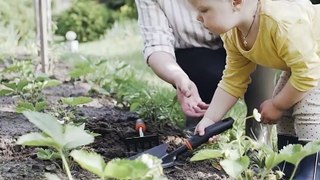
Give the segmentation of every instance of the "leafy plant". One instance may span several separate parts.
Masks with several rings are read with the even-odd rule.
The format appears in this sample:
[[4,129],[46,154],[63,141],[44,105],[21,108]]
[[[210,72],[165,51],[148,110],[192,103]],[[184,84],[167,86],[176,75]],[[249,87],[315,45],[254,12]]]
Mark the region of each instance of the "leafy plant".
[[63,124],[67,123],[80,124],[84,123],[86,120],[86,118],[82,117],[76,117],[76,114],[78,114],[78,110],[76,107],[76,106],[91,102],[93,98],[80,96],[81,97],[76,97],[60,98],[62,99],[57,102],[59,102],[59,106],[57,108],[53,108],[53,112],[52,114],[59,119],[59,122]]
[[70,31],[70,30],[74,31],[77,35],[77,39],[81,42],[85,42],[99,39],[105,32],[106,29],[112,25],[113,21],[112,15],[110,10],[95,1],[85,0],[76,1],[72,8],[66,11],[57,18],[57,29],[56,33],[59,35],[65,36],[66,32]]
[[[191,159],[191,161],[197,161],[209,159],[214,159],[218,158],[221,166],[230,177],[237,179],[254,179],[254,177],[262,180],[267,179],[281,179],[283,174],[283,173],[275,168],[280,163],[285,160],[295,165],[295,171],[302,158],[320,151],[320,141],[310,142],[304,146],[298,144],[292,145],[288,145],[278,152],[274,150],[268,145],[255,141],[244,135],[243,129],[245,120],[238,119],[235,124],[232,130],[230,130],[226,136],[221,136],[216,146],[210,148],[199,150]],[[253,115],[256,120],[260,121],[260,115],[255,109]],[[293,179],[294,172],[292,176],[290,179]],[[252,117],[250,116],[246,118]]]
[[[2,23],[4,24],[5,28],[9,28],[13,27],[13,29],[17,34],[18,38],[19,38],[16,45],[21,42],[28,41],[29,39],[34,37],[34,32],[33,30],[35,25],[34,20],[34,15],[32,11],[29,10],[34,7],[33,6],[33,2],[26,0],[12,0],[10,1],[0,1],[0,18]],[[1,43],[4,41],[1,41],[2,38],[0,36],[0,41]],[[11,13],[14,12],[16,13]]]
[[94,152],[90,152],[82,150],[73,150],[70,154],[77,163],[83,168],[97,175],[102,179],[112,178],[119,179],[131,179],[135,180],[142,179],[167,179],[163,175],[163,170],[161,164],[161,160],[157,158],[150,155],[145,154],[135,160],[121,159],[113,159],[107,163],[104,161],[102,156]]
[[70,170],[68,162],[66,158],[69,150],[85,145],[92,143],[95,138],[84,130],[84,124],[80,126],[75,126],[67,124],[63,126],[59,123],[57,119],[48,114],[41,113],[37,112],[27,111],[22,112],[28,119],[31,122],[43,132],[34,132],[23,135],[18,138],[17,144],[25,145],[30,146],[41,146],[50,147],[56,150],[56,151],[60,156],[62,160],[64,167],[69,179],[73,180]]
[[2,86],[0,90],[0,96],[15,96],[20,98],[17,104],[16,111],[20,113],[25,110],[38,111],[44,111],[47,105],[45,101],[44,96],[42,92],[43,89],[60,85],[62,83],[59,81],[54,79],[50,79],[47,75],[41,74],[35,74],[34,69],[32,62],[27,60],[28,61],[15,62],[9,65],[1,71],[1,72],[4,77],[2,80]]
[[4,87],[4,88],[0,90],[0,95],[16,95],[20,97],[21,98],[16,108],[16,111],[20,113],[25,110],[38,111],[42,111],[46,108],[46,104],[42,90],[49,87],[53,87],[61,84],[61,82],[57,80],[50,79],[46,79],[42,77],[39,77],[35,79],[30,81],[29,81],[25,79],[17,79],[11,82],[7,83],[3,83]]

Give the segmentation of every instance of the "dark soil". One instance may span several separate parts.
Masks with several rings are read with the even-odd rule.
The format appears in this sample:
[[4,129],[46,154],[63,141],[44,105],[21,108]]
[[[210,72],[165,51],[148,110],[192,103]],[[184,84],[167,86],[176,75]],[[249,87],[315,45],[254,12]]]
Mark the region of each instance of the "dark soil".
[[[48,161],[38,159],[36,155],[37,148],[23,147],[15,144],[16,138],[28,132],[37,131],[37,128],[26,119],[23,115],[13,112],[13,108],[15,103],[11,97],[1,97],[0,102],[0,180],[31,180],[44,179],[44,173],[47,172],[56,174],[66,179],[65,173],[61,170],[61,162],[56,160]],[[95,139],[94,143],[90,144],[88,148],[104,156],[106,161],[119,157],[124,158],[128,156],[128,151],[123,139],[139,135],[134,130],[135,119],[139,118],[137,114],[122,109],[115,106],[111,98],[102,98],[96,95],[90,95],[94,98],[94,102],[78,108],[78,116],[87,118],[86,129],[99,134]],[[188,161],[192,154],[189,152],[178,158],[184,164],[163,170],[168,179],[176,180],[179,179],[183,180],[192,179],[227,179],[221,172],[215,169],[209,161],[197,162],[190,162]],[[148,127],[147,135],[158,135],[160,143],[169,142],[171,150],[181,145],[183,141],[183,133],[177,126],[170,124],[159,124],[155,121],[145,120]],[[61,86],[49,89],[45,91],[46,97],[52,107],[57,106],[57,100],[61,97],[79,96],[80,95],[89,96],[88,91],[90,88],[87,84],[79,83],[66,83]],[[74,164],[72,168],[72,173],[75,179],[97,179],[97,177]]]

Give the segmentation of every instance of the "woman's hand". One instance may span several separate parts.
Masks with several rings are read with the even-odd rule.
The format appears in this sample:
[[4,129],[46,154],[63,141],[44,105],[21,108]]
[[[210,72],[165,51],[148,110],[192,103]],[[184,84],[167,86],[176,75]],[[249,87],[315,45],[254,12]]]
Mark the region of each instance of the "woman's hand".
[[275,106],[272,99],[267,99],[269,100],[264,101],[260,106],[261,119],[263,123],[270,124],[276,124],[278,121],[282,116],[284,112],[285,111]]
[[201,99],[196,86],[190,79],[184,78],[182,79],[176,83],[177,93],[178,100],[181,105],[183,111],[187,116],[194,117],[199,117],[203,116],[209,106],[208,104],[204,103]]

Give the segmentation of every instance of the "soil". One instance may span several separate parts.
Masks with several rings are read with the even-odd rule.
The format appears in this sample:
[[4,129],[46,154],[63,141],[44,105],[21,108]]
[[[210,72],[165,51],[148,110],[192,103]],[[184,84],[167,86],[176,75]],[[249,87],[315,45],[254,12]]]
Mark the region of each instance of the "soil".
[[[124,139],[139,135],[135,132],[134,125],[138,115],[116,106],[113,99],[89,93],[90,85],[83,83],[74,83],[66,82],[57,87],[46,89],[44,92],[51,107],[58,106],[57,100],[61,97],[84,96],[90,96],[95,100],[91,103],[77,107],[77,116],[86,118],[86,129],[101,135],[96,137],[94,142],[87,147],[103,156],[106,161],[116,158],[125,158],[134,153],[128,151],[126,144],[124,143]],[[38,159],[36,155],[38,148],[29,147],[25,147],[15,144],[16,139],[20,136],[29,132],[37,131],[37,128],[32,124],[22,115],[14,112],[15,99],[11,97],[0,97],[0,180],[30,180],[45,179],[43,174],[47,172],[56,174],[63,179],[67,179],[64,173],[61,169],[61,162],[58,160],[50,160],[52,161]],[[213,167],[212,162],[208,161],[198,162],[189,162],[192,152],[188,152],[178,157],[180,164],[181,165],[164,169],[165,174],[168,179],[176,180],[201,179],[227,179],[224,173]],[[170,143],[169,151],[174,149],[182,145],[184,135],[181,130],[173,124],[159,124],[155,121],[145,120],[148,128],[146,135],[157,135],[156,138],[161,143]],[[99,178],[74,164],[72,167],[72,174],[75,179],[81,179],[86,180]]]

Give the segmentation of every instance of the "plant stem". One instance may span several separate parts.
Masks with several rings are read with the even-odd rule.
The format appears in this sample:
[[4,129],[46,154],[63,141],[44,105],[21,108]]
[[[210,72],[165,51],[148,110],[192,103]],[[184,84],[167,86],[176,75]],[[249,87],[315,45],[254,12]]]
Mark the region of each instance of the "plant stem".
[[269,169],[264,169],[264,171],[263,171],[261,176],[261,180],[264,180],[269,172],[271,170]]
[[72,177],[68,163],[61,149],[60,148],[59,153],[62,159],[63,163],[63,165],[67,174],[69,180],[73,180],[73,177]]
[[[291,176],[289,180],[293,180],[295,174],[298,166],[296,164],[293,172],[291,175]],[[296,163],[299,164],[301,162]]]

